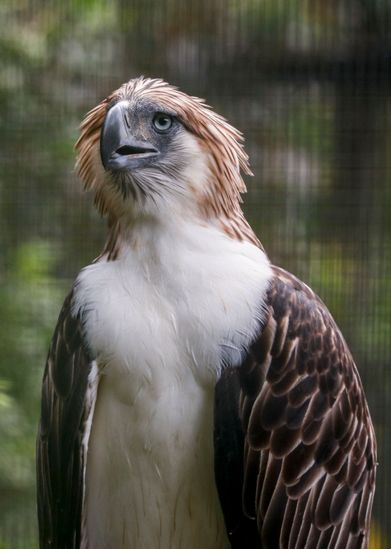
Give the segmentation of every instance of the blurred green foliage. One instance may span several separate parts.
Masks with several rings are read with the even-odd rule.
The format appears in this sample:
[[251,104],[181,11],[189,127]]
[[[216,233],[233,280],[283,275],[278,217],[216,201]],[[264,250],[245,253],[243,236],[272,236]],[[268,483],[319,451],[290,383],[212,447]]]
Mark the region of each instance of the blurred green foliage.
[[343,330],[357,360],[374,417],[379,444],[379,478],[371,549],[391,547],[386,538],[391,489],[391,437],[387,422],[390,407],[391,317],[391,167],[389,159],[391,140],[390,58],[391,54],[391,3],[387,0],[226,0],[202,0],[195,2],[144,0],[1,0],[0,15],[0,334],[0,549],[36,547],[35,488],[35,437],[39,411],[40,385],[46,353],[61,303],[79,269],[100,252],[105,229],[73,174],[73,146],[82,114],[128,78],[140,74],[163,77],[193,94],[203,96],[244,132],[255,178],[250,181],[244,209],[274,261],[300,276],[321,295]]
[[[10,252],[7,263],[1,273],[0,302],[1,311],[0,320],[0,329],[2,336],[0,343],[0,437],[1,441],[0,464],[0,539],[4,538],[11,545],[18,528],[23,537],[16,541],[26,547],[32,547],[35,542],[34,498],[35,468],[33,457],[35,452],[35,438],[37,427],[37,406],[40,390],[40,381],[42,377],[42,363],[64,293],[63,285],[55,280],[53,276],[54,261],[56,257],[48,241],[33,240],[25,242]],[[26,531],[22,527],[24,521],[27,526]]]

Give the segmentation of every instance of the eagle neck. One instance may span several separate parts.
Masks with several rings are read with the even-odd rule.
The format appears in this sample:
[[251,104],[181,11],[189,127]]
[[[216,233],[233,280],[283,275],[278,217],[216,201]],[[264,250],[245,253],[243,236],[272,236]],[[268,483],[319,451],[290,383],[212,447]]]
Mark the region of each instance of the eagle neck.
[[161,239],[165,234],[170,235],[174,229],[176,233],[184,228],[195,227],[210,228],[214,231],[216,230],[234,241],[243,242],[249,242],[264,251],[263,246],[244,216],[242,210],[238,207],[230,216],[225,215],[216,217],[200,213],[199,215],[179,215],[173,212],[172,218],[167,216],[141,215],[129,218],[119,218],[109,217],[108,222],[108,235],[103,250],[99,257],[104,257],[109,261],[116,260],[124,247],[139,247],[141,243],[146,244],[154,241],[157,237]]

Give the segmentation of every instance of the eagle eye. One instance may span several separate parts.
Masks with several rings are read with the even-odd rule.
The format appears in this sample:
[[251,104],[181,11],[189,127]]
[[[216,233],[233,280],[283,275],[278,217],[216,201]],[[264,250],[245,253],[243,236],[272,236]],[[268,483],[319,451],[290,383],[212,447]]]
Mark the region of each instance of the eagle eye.
[[173,117],[169,115],[164,113],[159,112],[154,115],[153,120],[153,125],[155,130],[160,133],[164,133],[168,131],[171,127],[173,123]]

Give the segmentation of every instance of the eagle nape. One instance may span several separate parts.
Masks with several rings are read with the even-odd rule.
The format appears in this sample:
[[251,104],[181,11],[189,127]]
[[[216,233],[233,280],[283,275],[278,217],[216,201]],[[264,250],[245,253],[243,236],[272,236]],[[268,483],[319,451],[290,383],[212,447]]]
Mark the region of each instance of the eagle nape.
[[86,115],[76,144],[78,177],[94,197],[95,206],[108,221],[108,239],[98,259],[80,271],[60,313],[49,350],[42,386],[41,418],[37,443],[37,490],[40,548],[233,549],[326,549],[367,548],[376,473],[376,439],[361,380],[349,348],[326,306],[309,287],[285,270],[272,265],[241,209],[241,194],[246,190],[242,175],[251,173],[241,133],[199,99],[184,93],[161,80],[140,77],[123,84]]

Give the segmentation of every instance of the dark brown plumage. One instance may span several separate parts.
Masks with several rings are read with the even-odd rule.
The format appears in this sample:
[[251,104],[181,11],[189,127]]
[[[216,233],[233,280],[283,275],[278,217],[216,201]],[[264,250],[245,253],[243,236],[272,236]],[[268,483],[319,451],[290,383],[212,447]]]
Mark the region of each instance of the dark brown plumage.
[[85,459],[83,441],[90,404],[88,397],[88,378],[92,362],[84,342],[80,318],[71,316],[71,307],[73,291],[64,302],[48,354],[42,389],[41,419],[39,428],[37,444],[37,475],[38,509],[40,546],[58,549],[70,549],[79,547],[81,539],[81,523]]
[[[353,359],[339,330],[325,306],[309,288],[292,275],[274,266],[274,277],[266,299],[267,313],[263,328],[240,368],[233,372],[226,371],[216,389],[216,456],[216,476],[233,548],[335,548],[339,549],[368,547],[369,523],[375,487],[376,445],[374,433],[362,387]],[[236,433],[235,458],[221,471],[224,451],[232,441],[232,432]],[[232,474],[238,478],[227,491],[225,483]],[[230,409],[229,417],[223,417],[223,409]],[[240,426],[235,419],[238,408],[241,421]]]

